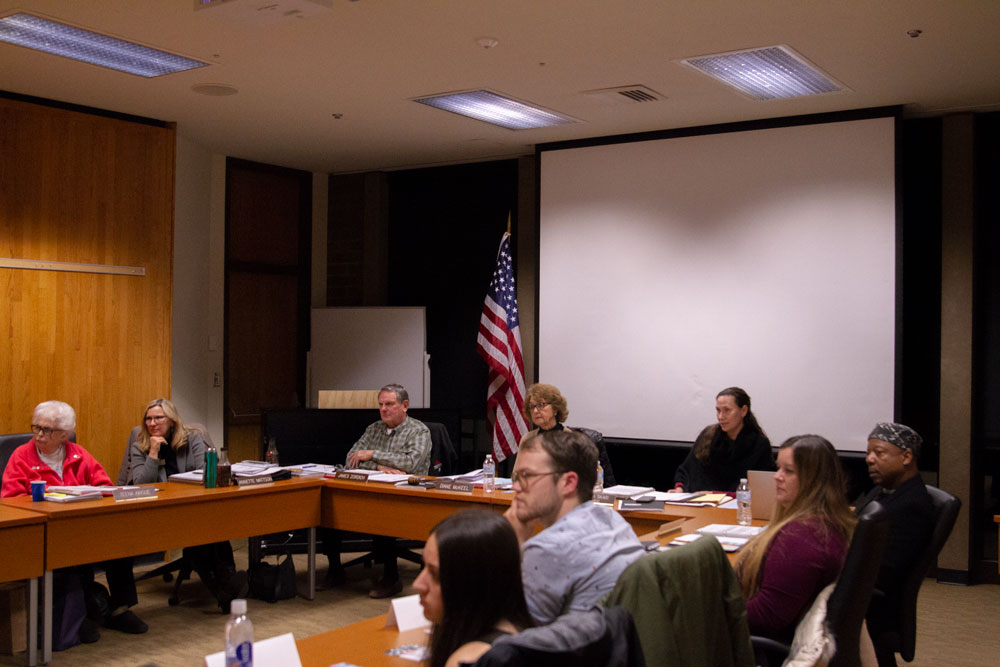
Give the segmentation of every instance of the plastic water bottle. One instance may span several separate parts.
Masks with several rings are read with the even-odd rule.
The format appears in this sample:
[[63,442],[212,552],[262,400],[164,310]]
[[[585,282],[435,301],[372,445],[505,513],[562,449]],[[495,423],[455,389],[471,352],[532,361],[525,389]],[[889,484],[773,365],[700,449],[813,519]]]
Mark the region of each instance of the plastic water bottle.
[[222,488],[228,487],[232,484],[231,469],[231,464],[228,458],[226,449],[220,449],[218,452],[217,475],[217,487]]
[[751,504],[751,492],[746,478],[741,478],[736,492],[737,504],[737,520],[739,525],[751,525],[752,521]]
[[268,437],[268,445],[265,456],[265,461],[272,466],[279,466],[279,459],[278,450],[276,444],[276,439],[273,437]]
[[602,466],[598,460],[596,472],[596,480],[594,488],[594,492],[602,492],[604,488],[604,471]]
[[495,463],[491,454],[487,454],[483,464],[483,488],[485,493],[492,493],[495,489],[495,476],[496,470]]
[[253,626],[246,614],[247,603],[245,599],[232,599],[231,604],[231,615],[225,626],[225,661],[226,667],[252,667],[253,661]]

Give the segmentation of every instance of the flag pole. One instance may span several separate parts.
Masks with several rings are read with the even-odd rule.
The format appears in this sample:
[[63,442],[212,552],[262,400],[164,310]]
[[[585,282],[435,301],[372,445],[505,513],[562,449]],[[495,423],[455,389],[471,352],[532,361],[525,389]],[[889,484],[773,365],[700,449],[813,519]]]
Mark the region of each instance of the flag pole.
[[508,215],[506,229],[506,233],[509,235],[511,232],[511,213],[512,212],[508,211]]

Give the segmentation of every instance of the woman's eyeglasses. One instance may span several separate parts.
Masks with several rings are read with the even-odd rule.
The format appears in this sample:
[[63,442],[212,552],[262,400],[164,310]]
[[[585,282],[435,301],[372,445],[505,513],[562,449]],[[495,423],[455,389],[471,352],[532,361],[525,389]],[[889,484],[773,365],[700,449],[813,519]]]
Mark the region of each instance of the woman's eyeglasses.
[[64,429],[45,427],[33,424],[31,427],[31,432],[36,436],[40,435],[46,437],[46,438],[51,437],[54,433],[63,432]]

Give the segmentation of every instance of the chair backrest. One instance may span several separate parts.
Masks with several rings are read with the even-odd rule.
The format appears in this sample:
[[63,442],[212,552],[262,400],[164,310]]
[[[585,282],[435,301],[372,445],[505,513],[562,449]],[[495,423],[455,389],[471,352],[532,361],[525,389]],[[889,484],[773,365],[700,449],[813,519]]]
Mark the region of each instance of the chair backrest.
[[429,474],[436,476],[450,475],[457,473],[458,456],[451,441],[447,428],[444,424],[437,422],[424,422],[430,431],[432,444],[431,455],[431,464]]
[[871,502],[862,511],[855,529],[842,571],[827,604],[827,626],[836,639],[836,653],[830,663],[831,667],[860,667],[861,663],[859,644],[861,630],[874,588],[887,542],[889,527],[888,514],[879,502]]
[[915,653],[917,601],[920,588],[929,569],[950,535],[961,507],[961,501],[950,494],[933,486],[927,485],[926,489],[931,498],[934,509],[934,520],[930,539],[925,549],[915,561],[909,572],[905,575],[900,591],[900,610],[899,643],[898,650],[903,659],[909,662],[913,660]]
[[[129,442],[125,449],[120,465],[116,481],[116,485],[120,486],[132,484],[130,453],[130,447],[133,436],[130,434]],[[205,442],[207,447],[213,447],[215,446],[205,426],[197,423],[190,423],[185,425],[189,430],[201,433]],[[134,431],[141,427],[135,427]]]
[[28,442],[33,438],[33,433],[28,433],[6,434],[0,435],[0,476],[1,478],[9,459],[14,451],[18,447]]
[[755,664],[748,626],[746,606],[735,574],[725,552],[715,537],[704,537],[689,544],[642,557],[630,564],[619,577],[615,587],[601,603],[623,606],[632,613],[646,662],[651,667],[670,667],[674,665],[711,665],[715,667],[746,667]]
[[617,482],[611,464],[610,458],[601,432],[590,428],[576,426],[572,426],[571,429],[582,433],[590,438],[598,448],[599,456],[599,460],[604,472],[604,487],[616,486]]

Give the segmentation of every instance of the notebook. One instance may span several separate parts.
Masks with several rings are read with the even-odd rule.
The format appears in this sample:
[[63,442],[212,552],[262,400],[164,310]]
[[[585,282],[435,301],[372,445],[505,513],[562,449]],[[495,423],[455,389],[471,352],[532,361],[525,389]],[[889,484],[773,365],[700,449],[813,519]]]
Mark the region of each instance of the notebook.
[[775,504],[775,497],[776,489],[774,481],[774,471],[748,470],[747,475],[748,483],[751,493],[751,514],[753,519],[770,520]]

